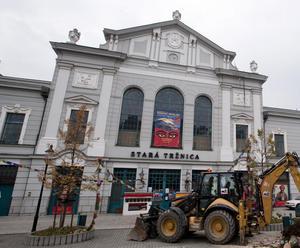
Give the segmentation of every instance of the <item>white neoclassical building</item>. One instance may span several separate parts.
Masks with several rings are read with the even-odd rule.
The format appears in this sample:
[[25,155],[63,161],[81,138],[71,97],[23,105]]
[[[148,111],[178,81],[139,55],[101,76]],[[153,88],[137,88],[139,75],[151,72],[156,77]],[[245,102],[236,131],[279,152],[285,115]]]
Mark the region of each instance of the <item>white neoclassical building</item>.
[[[267,76],[257,73],[255,61],[251,64],[251,72],[239,71],[232,63],[236,54],[219,46],[182,22],[180,12],[174,11],[172,20],[118,30],[104,29],[106,43],[97,47],[82,46],[76,43],[80,37],[77,30],[71,32],[70,42],[50,42],[57,57],[53,80],[49,82],[0,76],[0,137],[0,159],[26,165],[32,169],[20,168],[12,170],[8,165],[3,164],[0,169],[0,190],[6,193],[6,198],[2,200],[7,208],[1,215],[14,214],[32,214],[35,210],[40,187],[34,168],[44,168],[43,155],[51,143],[55,149],[59,147],[58,129],[68,129],[64,121],[74,117],[82,103],[87,106],[87,117],[85,121],[95,126],[91,140],[83,139],[83,146],[89,143],[85,151],[90,158],[104,157],[105,170],[111,172],[117,178],[141,192],[163,190],[167,188],[171,191],[182,191],[191,190],[190,184],[202,170],[227,171],[241,152],[246,139],[258,129],[265,127],[267,131],[274,133],[277,155],[281,156],[283,151],[300,150],[299,111],[262,107],[262,85],[267,81]],[[101,189],[101,211],[116,213],[121,212],[124,192],[132,190],[124,184],[105,182]],[[77,204],[78,211],[92,211],[95,197],[94,193],[81,191]],[[50,189],[45,189],[41,212],[51,214],[53,205],[53,195]],[[286,184],[291,198],[296,189],[289,185],[288,176],[279,183]],[[91,173],[96,169],[87,165],[83,173]],[[5,171],[9,171],[10,176],[3,176]]]

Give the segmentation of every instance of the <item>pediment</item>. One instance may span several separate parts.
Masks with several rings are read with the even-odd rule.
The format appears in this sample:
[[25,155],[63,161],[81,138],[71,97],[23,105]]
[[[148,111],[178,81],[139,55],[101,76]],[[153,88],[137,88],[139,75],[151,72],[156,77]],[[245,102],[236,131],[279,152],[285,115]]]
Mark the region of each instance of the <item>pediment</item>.
[[238,119],[249,120],[253,120],[253,117],[245,113],[239,113],[237,114],[231,115],[231,118],[234,119]]
[[65,97],[65,102],[77,104],[95,105],[99,104],[98,103],[98,102],[86,96],[82,95],[76,95],[78,96],[74,96],[66,98]]
[[[235,52],[229,51],[224,49],[210,40],[193,29],[186,25],[182,22],[178,20],[171,20],[168,21],[156,23],[128,28],[116,30],[110,29],[105,28],[103,32],[106,40],[109,43],[116,39],[120,40],[124,39],[130,39],[136,37],[151,35],[156,32],[155,30],[165,31],[169,29],[177,30],[178,34],[184,34],[188,37],[192,36],[201,44],[209,50],[216,51],[224,55],[229,55],[231,61],[235,56]],[[180,44],[175,42],[171,44],[176,47]]]

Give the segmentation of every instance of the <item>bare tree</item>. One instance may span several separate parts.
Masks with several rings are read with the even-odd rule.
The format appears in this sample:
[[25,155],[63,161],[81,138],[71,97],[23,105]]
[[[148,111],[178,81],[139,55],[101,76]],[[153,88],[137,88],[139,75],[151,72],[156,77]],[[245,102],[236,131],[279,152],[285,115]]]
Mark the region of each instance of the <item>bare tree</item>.
[[[84,144],[85,141],[88,141],[93,130],[92,126],[87,121],[88,117],[88,113],[86,106],[82,105],[78,111],[71,113],[71,118],[64,123],[68,126],[67,130],[59,130],[59,143],[62,147],[57,149],[53,155],[47,160],[50,169],[45,178],[45,182],[46,187],[51,188],[57,199],[57,203],[55,208],[54,215],[53,228],[56,224],[56,215],[58,211],[60,214],[59,227],[61,228],[65,225],[65,221],[68,205],[71,205],[72,216],[71,221],[71,227],[73,224],[73,216],[74,214],[73,209],[74,201],[80,192],[80,190],[90,190],[99,192],[100,185],[99,182],[99,174],[101,171],[102,166],[100,158],[96,159],[91,159],[87,157],[83,150],[87,148]],[[84,166],[88,164],[95,166],[95,173],[92,175],[83,175]],[[38,177],[42,180],[44,177],[41,175]]]

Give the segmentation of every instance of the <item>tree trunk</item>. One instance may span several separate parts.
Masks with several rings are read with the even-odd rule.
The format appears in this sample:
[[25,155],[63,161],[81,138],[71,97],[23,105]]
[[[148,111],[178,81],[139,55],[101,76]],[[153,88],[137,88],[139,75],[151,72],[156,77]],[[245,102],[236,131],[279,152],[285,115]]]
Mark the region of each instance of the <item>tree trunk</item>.
[[62,224],[63,215],[63,211],[62,207],[63,209],[63,204],[60,203],[59,205],[60,207],[60,216],[59,227],[60,229],[63,225]]
[[57,210],[58,205],[56,201],[56,203],[54,215],[53,224],[53,228],[55,228],[56,224]]
[[72,206],[71,211],[71,220],[70,227],[73,227],[73,220],[74,216],[73,207],[73,201],[71,205]]
[[63,205],[63,211],[61,225],[60,227],[63,227],[65,222],[66,212],[67,203],[66,201]]

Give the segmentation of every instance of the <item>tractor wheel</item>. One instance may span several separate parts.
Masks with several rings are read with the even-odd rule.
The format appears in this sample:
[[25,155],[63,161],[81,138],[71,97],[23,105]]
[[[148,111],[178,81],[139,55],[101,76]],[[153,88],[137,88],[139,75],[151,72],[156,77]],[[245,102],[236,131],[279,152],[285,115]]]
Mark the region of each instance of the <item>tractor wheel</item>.
[[170,243],[174,243],[178,241],[184,235],[186,228],[185,224],[183,220],[183,217],[185,218],[185,216],[180,216],[179,214],[174,211],[170,210],[161,214],[158,219],[157,224],[157,232],[159,236],[162,241]]
[[221,210],[217,210],[212,212],[206,217],[204,224],[204,227],[206,236],[211,243],[218,244],[224,244],[229,242],[233,237],[236,233],[236,228],[235,221],[232,215],[227,212],[228,211]]

